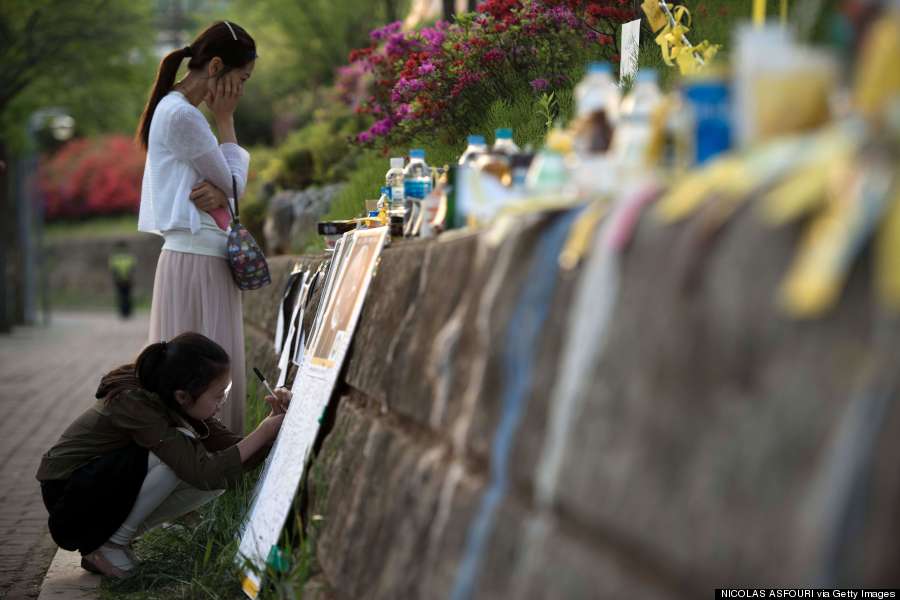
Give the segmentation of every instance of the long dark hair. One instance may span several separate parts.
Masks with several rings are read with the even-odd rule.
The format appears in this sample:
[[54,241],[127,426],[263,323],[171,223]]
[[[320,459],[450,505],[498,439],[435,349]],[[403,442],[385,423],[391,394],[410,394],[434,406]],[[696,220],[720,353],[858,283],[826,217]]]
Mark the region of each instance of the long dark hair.
[[170,406],[174,408],[179,407],[174,395],[176,390],[182,390],[188,393],[194,400],[207,390],[211,383],[228,370],[230,363],[228,354],[220,345],[199,333],[187,332],[177,336],[170,341],[151,344],[144,349],[134,363],[134,371],[142,388],[157,394]]
[[257,57],[255,40],[240,26],[231,22],[220,21],[213,24],[204,31],[188,46],[171,52],[162,59],[158,72],[147,103],[143,112],[137,132],[137,139],[144,149],[148,148],[150,127],[155,109],[164,96],[172,90],[178,70],[184,58],[190,58],[188,69],[193,70],[203,68],[217,55],[226,66],[217,76],[221,76],[234,69],[243,67]]

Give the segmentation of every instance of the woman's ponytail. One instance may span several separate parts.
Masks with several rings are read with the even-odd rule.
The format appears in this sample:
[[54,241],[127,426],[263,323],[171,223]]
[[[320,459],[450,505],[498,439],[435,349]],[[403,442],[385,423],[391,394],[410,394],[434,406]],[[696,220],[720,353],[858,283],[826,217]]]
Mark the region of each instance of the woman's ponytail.
[[135,361],[134,366],[135,373],[141,386],[145,389],[158,394],[159,375],[165,362],[167,345],[165,341],[148,345],[140,354]]
[[171,52],[163,58],[160,64],[156,79],[141,118],[137,133],[138,141],[146,151],[149,143],[149,135],[151,122],[156,108],[162,98],[172,90],[178,70],[183,60],[192,56],[191,47],[188,46]]

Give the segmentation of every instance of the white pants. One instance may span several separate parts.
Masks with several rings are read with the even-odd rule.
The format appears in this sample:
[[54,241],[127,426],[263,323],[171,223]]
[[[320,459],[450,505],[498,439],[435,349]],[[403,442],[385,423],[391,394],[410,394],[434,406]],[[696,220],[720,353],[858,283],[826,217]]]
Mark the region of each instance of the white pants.
[[[109,540],[113,543],[127,546],[136,535],[143,533],[165,522],[173,520],[198,508],[222,494],[225,490],[200,490],[180,480],[171,469],[158,458],[154,453],[150,452],[148,458],[148,471],[134,505],[122,525]],[[191,432],[183,429],[184,434],[194,437]]]

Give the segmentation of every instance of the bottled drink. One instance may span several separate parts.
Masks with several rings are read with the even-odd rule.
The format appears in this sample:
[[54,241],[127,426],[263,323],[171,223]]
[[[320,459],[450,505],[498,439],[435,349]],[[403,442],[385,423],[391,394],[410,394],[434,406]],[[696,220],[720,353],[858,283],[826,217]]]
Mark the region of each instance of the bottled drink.
[[425,238],[432,237],[437,234],[442,227],[442,223],[436,222],[440,211],[441,205],[446,203],[447,176],[443,174],[436,179],[437,183],[422,202],[422,223],[419,232],[419,236]]
[[511,156],[520,152],[520,149],[513,140],[513,134],[512,129],[506,128],[496,129],[495,136],[495,142],[491,150],[494,154],[503,154],[507,156]]
[[526,184],[526,179],[528,171],[535,155],[529,146],[523,151],[512,156],[511,161],[511,169],[512,187],[517,190],[524,191]]
[[472,166],[477,160],[481,156],[487,153],[488,149],[484,137],[480,135],[471,135],[467,137],[468,145],[457,163],[462,166]]
[[405,210],[404,181],[404,159],[401,157],[394,157],[390,159],[390,168],[386,175],[386,187],[389,188],[390,208],[391,214],[396,214],[401,216]]
[[511,162],[513,156],[521,151],[512,138],[512,130],[507,128],[496,129],[495,142],[489,153],[480,157],[476,162],[476,166],[481,172],[490,174],[498,179],[503,185],[510,186],[512,182]]
[[614,124],[618,117],[621,98],[620,90],[613,79],[611,66],[607,63],[601,62],[593,62],[588,65],[587,72],[583,80],[576,86],[575,91],[577,117],[582,119],[602,105],[611,124]]
[[643,69],[638,72],[633,90],[622,102],[620,120],[615,133],[614,150],[620,165],[628,169],[638,169],[646,165],[646,154],[652,131],[651,117],[663,98],[657,84],[657,72],[651,69]]
[[526,178],[526,188],[535,195],[565,195],[572,179],[570,168],[565,157],[571,153],[572,145],[571,136],[558,129],[554,129],[548,135],[545,147],[541,149],[530,165]]
[[390,187],[386,186],[382,186],[380,189],[380,195],[379,199],[377,203],[377,208],[379,211],[386,208],[389,208],[391,203],[391,191]]
[[576,89],[578,124],[576,128],[575,151],[580,156],[605,153],[611,145],[615,120],[619,110],[620,97],[619,90],[612,78],[610,65],[606,63],[591,63],[586,76]]
[[408,200],[416,200],[420,201],[425,198],[432,188],[432,181],[431,172],[428,166],[425,162],[425,150],[417,149],[410,150],[410,160],[403,172],[404,182],[404,197]]

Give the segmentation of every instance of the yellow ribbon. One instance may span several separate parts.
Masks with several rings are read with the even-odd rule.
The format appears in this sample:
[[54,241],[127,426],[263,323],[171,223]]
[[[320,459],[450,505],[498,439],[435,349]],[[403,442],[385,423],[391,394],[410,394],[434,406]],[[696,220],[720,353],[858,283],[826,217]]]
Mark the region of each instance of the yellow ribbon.
[[694,74],[704,67],[715,55],[720,46],[711,44],[706,40],[695,46],[691,44],[685,34],[690,31],[692,20],[690,13],[686,7],[682,5],[677,6],[669,13],[667,4],[650,0],[646,0],[641,6],[654,32],[658,31],[655,41],[660,48],[663,60],[666,65],[672,67],[677,65],[682,75]]
[[724,182],[737,176],[743,167],[742,162],[743,158],[735,155],[724,155],[705,167],[689,173],[678,182],[665,196],[661,198],[655,209],[656,214],[663,222],[672,223],[682,220],[697,210],[706,203],[712,193]]
[[766,0],[753,0],[752,13],[752,20],[755,27],[762,27],[765,21],[766,15]]
[[654,32],[658,31],[667,25],[668,21],[667,17],[661,9],[660,4],[657,0],[645,0],[642,4],[642,9],[646,16],[652,31]]
[[[824,208],[811,222],[805,234],[799,250],[780,289],[781,305],[794,317],[814,317],[822,314],[836,303],[854,261],[888,210],[892,212],[893,174],[886,164],[878,163],[859,167],[850,176],[845,189],[832,191]],[[885,298],[892,298],[896,275],[889,273],[891,266],[896,270],[894,240],[888,239],[885,243],[877,276],[878,288],[885,293]]]
[[875,266],[876,288],[879,299],[885,307],[894,312],[900,312],[900,183],[895,183],[885,218],[880,227],[875,246]]
[[559,257],[559,266],[565,270],[570,270],[576,267],[587,252],[599,224],[607,212],[608,206],[606,202],[600,201],[595,201],[578,216],[571,229],[568,237]]

